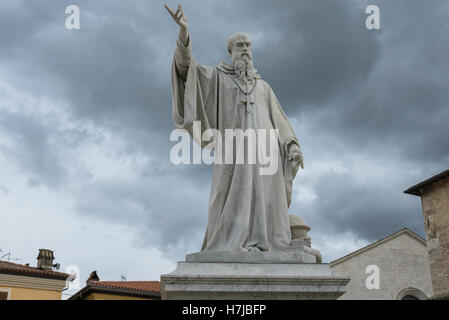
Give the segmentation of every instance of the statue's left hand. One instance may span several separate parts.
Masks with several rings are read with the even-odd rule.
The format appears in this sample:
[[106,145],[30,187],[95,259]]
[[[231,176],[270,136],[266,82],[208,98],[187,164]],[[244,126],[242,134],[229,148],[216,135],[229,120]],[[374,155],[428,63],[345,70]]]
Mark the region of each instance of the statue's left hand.
[[298,162],[302,169],[304,169],[304,161],[302,153],[300,147],[296,144],[291,144],[289,148],[288,156],[288,160],[292,162]]

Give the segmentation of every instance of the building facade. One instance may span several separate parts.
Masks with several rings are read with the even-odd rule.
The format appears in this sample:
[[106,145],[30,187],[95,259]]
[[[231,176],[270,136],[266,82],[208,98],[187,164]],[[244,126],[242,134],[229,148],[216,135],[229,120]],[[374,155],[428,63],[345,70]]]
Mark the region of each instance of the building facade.
[[435,298],[444,298],[449,299],[449,169],[437,175],[430,178],[406,190],[405,193],[420,196],[421,199],[426,237],[433,289],[435,294]]
[[331,262],[331,268],[338,275],[351,277],[351,280],[347,286],[347,292],[339,299],[344,300],[422,300],[431,297],[433,293],[426,245],[426,241],[408,229],[402,230],[341,258]]
[[61,300],[63,290],[66,286],[66,281],[69,275],[64,273],[58,272],[51,270],[33,267],[12,263],[5,261],[0,261],[0,300]]

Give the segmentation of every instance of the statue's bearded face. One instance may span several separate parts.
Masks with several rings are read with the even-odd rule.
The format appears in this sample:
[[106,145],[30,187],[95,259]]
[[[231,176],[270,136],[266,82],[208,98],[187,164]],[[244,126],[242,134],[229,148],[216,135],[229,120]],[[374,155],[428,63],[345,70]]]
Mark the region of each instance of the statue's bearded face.
[[244,34],[239,35],[231,38],[230,53],[231,59],[235,69],[237,78],[238,78],[244,82],[246,82],[254,78],[254,69],[252,59],[251,46],[251,42],[248,36]]
[[246,57],[250,60],[252,60],[251,46],[252,44],[248,36],[244,35],[234,38],[233,40],[231,50],[231,56],[232,60],[241,58]]

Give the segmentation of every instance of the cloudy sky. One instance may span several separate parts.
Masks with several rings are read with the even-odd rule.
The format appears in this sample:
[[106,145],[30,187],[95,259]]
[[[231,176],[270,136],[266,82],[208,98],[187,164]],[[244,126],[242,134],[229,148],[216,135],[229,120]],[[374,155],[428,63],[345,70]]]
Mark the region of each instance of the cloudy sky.
[[[212,167],[205,165],[173,165],[168,158],[173,144],[168,137],[174,128],[171,111],[170,70],[178,29],[159,1],[136,0],[40,1],[0,0],[0,250],[11,251],[15,262],[35,264],[38,248],[52,248],[63,270],[69,265],[79,265],[83,282],[92,270],[97,270],[102,280],[119,280],[122,273],[129,280],[157,280],[161,274],[171,272],[185,254],[199,251],[205,230]],[[311,227],[312,245],[323,252],[325,261],[330,261],[405,227],[425,236],[419,198],[403,194],[403,190],[447,168],[449,161],[449,89],[449,2],[433,1],[431,6],[420,0],[264,1],[202,1],[184,0],[182,4],[189,19],[194,55],[201,64],[213,65],[227,59],[226,40],[231,33],[244,30],[252,37],[254,62],[263,78],[272,86],[294,128],[303,149],[305,166],[295,181],[291,213],[302,216]],[[371,4],[379,5],[381,15],[381,30],[367,30],[365,8]],[[67,30],[65,8],[72,4],[78,5],[81,12],[81,30]],[[169,0],[168,4],[176,8],[177,2]]]

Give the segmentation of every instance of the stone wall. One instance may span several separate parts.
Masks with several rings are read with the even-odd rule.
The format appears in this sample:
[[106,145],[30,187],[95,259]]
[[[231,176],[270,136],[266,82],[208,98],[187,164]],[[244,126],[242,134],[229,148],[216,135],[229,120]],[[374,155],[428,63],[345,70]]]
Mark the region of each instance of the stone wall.
[[[369,300],[373,299],[384,300],[394,300],[402,298],[402,294],[421,295],[420,299],[433,296],[427,251],[425,244],[407,233],[402,231],[400,234],[369,249],[339,262],[331,263],[331,268],[338,275],[352,278],[347,287],[347,293],[343,295],[340,299],[349,299],[354,300],[358,299]],[[379,289],[368,289],[366,285],[366,280],[371,275],[366,273],[366,268],[371,265],[376,265],[379,269],[379,276],[380,284]]]
[[431,275],[434,292],[436,296],[449,293],[449,177],[435,182],[431,185],[426,187],[422,190],[422,202],[424,222],[425,227]]

